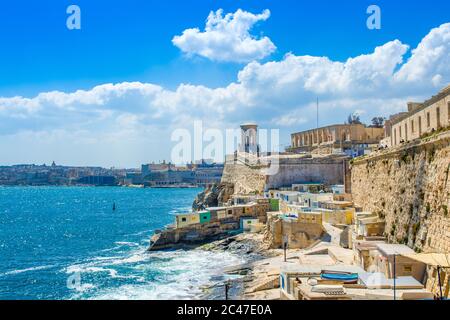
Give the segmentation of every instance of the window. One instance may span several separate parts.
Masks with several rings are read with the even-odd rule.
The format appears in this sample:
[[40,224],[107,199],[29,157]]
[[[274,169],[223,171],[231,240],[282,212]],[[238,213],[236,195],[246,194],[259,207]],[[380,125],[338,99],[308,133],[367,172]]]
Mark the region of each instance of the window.
[[405,123],[405,140],[409,139],[408,138],[408,130],[407,123]]
[[184,217],[180,220],[182,220],[182,222],[186,222],[188,220]]
[[422,133],[422,123],[420,115],[418,119],[419,133],[419,137]]
[[232,210],[228,210],[228,215],[232,215]]
[[440,108],[438,107],[436,108],[436,112],[437,128],[439,128],[441,126],[440,121]]
[[404,265],[403,267],[403,271],[406,273],[411,273],[412,271],[412,265]]
[[403,127],[399,126],[399,138],[402,138],[402,128]]
[[427,115],[427,127],[430,127],[431,126],[430,119],[430,114],[428,111],[426,115]]
[[448,102],[448,118],[450,121],[450,102]]
[[415,130],[414,127],[414,120],[411,120],[411,131],[413,134]]

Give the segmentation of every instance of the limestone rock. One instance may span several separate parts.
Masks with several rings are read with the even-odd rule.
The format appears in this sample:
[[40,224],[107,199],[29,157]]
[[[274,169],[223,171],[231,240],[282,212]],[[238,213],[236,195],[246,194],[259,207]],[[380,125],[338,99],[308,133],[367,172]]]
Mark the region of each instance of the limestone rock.
[[219,184],[214,184],[206,188],[205,190],[198,194],[193,203],[192,208],[195,211],[202,210],[208,207],[215,207],[221,205],[229,200],[231,196],[234,192],[233,184],[224,183]]

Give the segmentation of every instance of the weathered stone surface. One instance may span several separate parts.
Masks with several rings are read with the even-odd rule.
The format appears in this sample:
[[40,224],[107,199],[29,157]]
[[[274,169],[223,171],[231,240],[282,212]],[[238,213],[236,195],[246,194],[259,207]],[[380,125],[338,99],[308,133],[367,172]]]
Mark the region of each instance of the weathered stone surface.
[[222,183],[230,184],[234,186],[234,194],[261,194],[263,193],[266,181],[266,177],[260,169],[250,167],[244,164],[238,162],[236,163],[226,163],[224,169],[222,177]]
[[344,156],[333,155],[321,157],[310,157],[298,155],[283,155],[276,161],[272,159],[270,167],[248,165],[241,162],[231,160],[226,162],[222,177],[222,183],[226,183],[234,185],[234,194],[262,194],[265,189],[277,188],[289,186],[295,183],[306,182],[320,182],[329,185],[345,183],[345,172],[347,168],[348,157]]
[[288,242],[288,248],[292,249],[305,248],[309,246],[321,238],[324,233],[324,230],[321,224],[294,222],[286,221],[275,215],[268,216],[268,219],[266,229],[264,235],[264,241],[270,249],[282,248],[284,240],[282,236],[285,236]]
[[386,235],[390,242],[406,244],[417,251],[434,252],[450,252],[450,223],[449,206],[450,184],[449,180],[450,160],[450,133],[447,132],[432,140],[419,142],[382,152],[370,157],[355,161],[352,165],[352,191],[355,204],[368,211],[372,211],[377,213],[386,220]]
[[192,207],[194,211],[202,210],[208,207],[215,207],[224,203],[228,201],[234,192],[234,188],[232,184],[226,183],[222,183],[220,184],[214,184],[205,189],[205,190],[198,194],[193,203]]
[[207,242],[217,240],[229,236],[229,231],[235,230],[239,229],[239,222],[229,223],[225,224],[218,222],[213,223],[198,224],[187,227],[174,229],[169,229],[155,234],[151,237],[149,251],[153,251],[183,247],[188,247],[197,246]]

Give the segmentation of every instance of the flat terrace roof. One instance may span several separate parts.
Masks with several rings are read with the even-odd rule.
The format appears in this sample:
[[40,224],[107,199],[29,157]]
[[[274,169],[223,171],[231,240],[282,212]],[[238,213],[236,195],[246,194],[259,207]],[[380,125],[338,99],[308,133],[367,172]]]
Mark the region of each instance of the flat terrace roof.
[[410,116],[422,111],[433,104],[440,100],[445,98],[446,97],[450,94],[450,85],[443,89],[437,94],[433,96],[429,99],[425,101],[419,106],[415,109],[410,112],[405,112],[397,117],[391,120],[391,125],[393,125],[397,123],[402,121]]
[[405,245],[401,244],[395,244],[379,243],[381,244],[377,244],[377,248],[380,252],[386,256],[396,255],[409,254],[415,253],[414,250]]
[[308,133],[313,132],[319,130],[328,129],[334,127],[341,127],[356,126],[360,126],[365,127],[364,124],[333,124],[335,125],[330,125],[317,128],[315,128],[298,132],[292,133],[291,136],[293,135],[300,134]]

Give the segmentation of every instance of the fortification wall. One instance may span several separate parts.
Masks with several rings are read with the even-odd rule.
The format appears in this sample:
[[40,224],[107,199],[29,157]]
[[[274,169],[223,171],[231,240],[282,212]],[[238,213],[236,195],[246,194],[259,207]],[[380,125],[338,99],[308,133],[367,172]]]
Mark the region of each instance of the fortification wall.
[[386,220],[386,232],[389,242],[406,244],[417,251],[432,252],[450,252],[450,216],[448,212],[450,205],[449,201],[450,189],[449,175],[450,163],[450,132],[435,136],[386,151],[380,152],[373,156],[356,160],[351,164],[352,191],[355,204],[361,206],[364,210],[376,212]]
[[344,184],[344,159],[328,159],[314,158],[312,159],[302,159],[301,161],[293,162],[282,162],[277,173],[273,175],[269,175],[267,178],[267,189],[274,189],[282,187],[288,187],[295,183],[304,182],[319,182],[327,185]]
[[[295,183],[306,182],[319,182],[330,185],[337,184],[344,184],[346,165],[348,162],[348,157],[339,157],[331,156],[329,157],[305,158],[296,158],[280,159],[278,163],[272,162],[270,171],[274,174],[266,174],[265,167],[249,166],[238,161],[234,162],[229,160],[225,165],[222,178],[222,183],[229,183],[234,184],[234,193],[261,193],[266,189],[274,189],[282,187],[288,187]],[[279,170],[274,170],[277,165]]]
[[221,183],[226,184],[230,184],[234,185],[234,193],[237,194],[263,193],[266,182],[266,177],[264,173],[258,168],[251,167],[244,164],[240,162],[227,162],[225,166],[223,171]]

